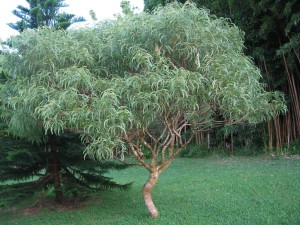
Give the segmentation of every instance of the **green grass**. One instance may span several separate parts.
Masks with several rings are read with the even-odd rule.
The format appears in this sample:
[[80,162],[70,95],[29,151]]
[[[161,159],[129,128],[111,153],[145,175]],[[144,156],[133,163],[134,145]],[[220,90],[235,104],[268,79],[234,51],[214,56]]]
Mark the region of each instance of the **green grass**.
[[221,224],[239,225],[248,224],[277,225],[281,224],[294,225],[300,225],[300,159],[295,158],[275,160],[254,157],[248,158],[235,157],[231,158],[189,159],[176,159],[170,167],[162,174],[158,183],[153,192],[153,199],[161,215],[154,221],[148,215],[141,194],[141,188],[147,177],[147,171],[140,167],[133,167],[121,172],[115,171],[111,175],[120,182],[126,182],[135,181],[130,191],[104,191],[80,209],[67,211],[59,210],[44,210],[36,215],[25,216],[17,212],[0,214],[0,224],[37,225],[59,224],[68,225],[100,225],[118,224],[139,225],[145,224],[184,225],[191,224],[200,225]]

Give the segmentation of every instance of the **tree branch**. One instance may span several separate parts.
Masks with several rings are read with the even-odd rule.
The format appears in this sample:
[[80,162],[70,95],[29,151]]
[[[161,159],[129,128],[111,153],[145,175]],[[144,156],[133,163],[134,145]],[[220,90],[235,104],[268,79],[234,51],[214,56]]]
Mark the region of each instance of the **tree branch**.
[[153,137],[148,131],[146,128],[143,128],[143,133],[145,133],[149,136],[147,137],[151,137],[150,138],[156,145],[158,142],[158,140]]
[[163,137],[167,129],[166,126],[163,131],[157,140],[159,142]]
[[150,166],[146,163],[144,159],[143,154],[139,154],[142,153],[137,145],[136,146],[128,136],[127,133],[124,133],[123,135],[123,139],[126,141],[129,146],[129,148],[134,155],[137,160],[148,170],[151,171],[151,170]]

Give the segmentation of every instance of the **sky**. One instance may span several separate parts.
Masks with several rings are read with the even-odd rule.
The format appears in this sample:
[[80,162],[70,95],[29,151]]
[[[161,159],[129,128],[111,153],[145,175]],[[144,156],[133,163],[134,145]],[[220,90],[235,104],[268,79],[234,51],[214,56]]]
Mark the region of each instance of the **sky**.
[[[82,16],[88,21],[86,22],[92,21],[89,12],[92,8],[96,14],[97,19],[100,20],[109,18],[113,18],[113,15],[121,12],[120,4],[121,0],[65,0],[64,2],[70,6],[62,9],[66,12],[74,14],[77,16]],[[13,35],[17,35],[19,33],[11,28],[6,23],[14,23],[20,19],[12,14],[12,10],[16,9],[17,6],[20,5],[27,7],[29,6],[25,0],[0,0],[0,38],[2,41],[8,38]],[[130,0],[132,6],[138,7],[135,12],[139,12],[143,10],[143,0]]]

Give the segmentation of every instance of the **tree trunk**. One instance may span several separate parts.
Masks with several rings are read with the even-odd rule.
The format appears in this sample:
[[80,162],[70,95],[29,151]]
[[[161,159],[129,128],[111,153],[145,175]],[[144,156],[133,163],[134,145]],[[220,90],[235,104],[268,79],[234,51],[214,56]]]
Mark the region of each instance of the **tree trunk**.
[[268,123],[268,132],[269,142],[268,147],[269,145],[269,150],[272,150],[273,148],[273,125],[272,127],[273,120],[270,120]]
[[151,172],[148,180],[145,184],[142,191],[145,203],[150,215],[153,219],[157,217],[158,216],[158,212],[153,202],[151,194],[151,191],[157,182],[158,181],[159,173],[157,172]]
[[62,192],[60,176],[59,171],[59,161],[57,155],[57,142],[55,138],[56,137],[49,137],[49,142],[51,155],[50,166],[50,172],[52,177],[55,194],[55,196],[56,202],[61,203],[63,200],[63,192]]

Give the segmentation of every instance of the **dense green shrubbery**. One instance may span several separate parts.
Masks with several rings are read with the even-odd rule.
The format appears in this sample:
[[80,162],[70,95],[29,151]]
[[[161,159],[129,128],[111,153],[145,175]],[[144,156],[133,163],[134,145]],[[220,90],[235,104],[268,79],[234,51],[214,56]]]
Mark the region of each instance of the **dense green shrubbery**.
[[207,143],[201,144],[202,145],[191,144],[186,148],[181,151],[179,157],[186,158],[204,158],[208,157],[217,156],[223,157],[235,155],[236,156],[263,156],[268,155],[279,158],[285,157],[293,155],[300,155],[300,140],[293,141],[289,146],[286,145],[279,151],[262,147],[258,147],[254,145],[252,146],[240,146],[233,149],[233,153],[229,148],[224,148],[222,144],[217,147],[214,146],[209,148],[207,147]]
[[[228,126],[211,130],[209,133],[209,142],[210,147],[208,147],[207,138],[207,133],[204,133],[200,145],[193,143],[181,153],[181,157],[197,158],[198,157],[205,157],[213,155],[217,155],[224,156],[229,155],[254,156],[263,155],[269,151],[266,146],[267,146],[267,134],[263,135],[260,135],[266,133],[258,130],[263,130],[263,124],[259,124],[254,126],[248,125],[240,125]],[[231,138],[233,138],[233,150],[231,150]]]
[[220,155],[225,156],[230,154],[231,153],[227,150],[222,150],[218,148],[215,147],[211,148],[206,147],[208,146],[202,145],[198,145],[192,144],[187,147],[180,152],[180,157],[189,158],[202,158],[209,157],[215,155]]

